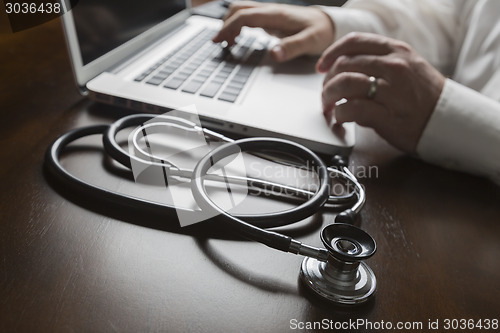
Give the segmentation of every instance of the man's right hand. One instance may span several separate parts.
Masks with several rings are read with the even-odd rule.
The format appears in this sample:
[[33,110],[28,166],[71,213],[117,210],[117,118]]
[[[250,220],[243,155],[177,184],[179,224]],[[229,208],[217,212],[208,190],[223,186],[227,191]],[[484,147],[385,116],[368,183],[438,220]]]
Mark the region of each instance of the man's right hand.
[[217,43],[226,41],[229,45],[233,45],[243,26],[264,28],[267,32],[280,38],[280,43],[271,50],[271,54],[275,60],[280,62],[292,59],[302,55],[320,55],[334,40],[335,33],[334,25],[329,16],[318,8],[256,2],[252,1],[236,1],[231,4],[225,18],[223,27],[212,40]]

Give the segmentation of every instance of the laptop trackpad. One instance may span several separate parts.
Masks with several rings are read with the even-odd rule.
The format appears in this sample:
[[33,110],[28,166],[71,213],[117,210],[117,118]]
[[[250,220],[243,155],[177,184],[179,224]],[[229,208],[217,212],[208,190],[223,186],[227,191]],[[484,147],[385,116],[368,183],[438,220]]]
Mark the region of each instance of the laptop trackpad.
[[318,58],[305,56],[283,63],[271,63],[269,64],[272,74],[271,78],[273,82],[302,88],[317,92],[319,94],[321,93],[323,78],[323,74],[318,74],[315,70],[315,65]]

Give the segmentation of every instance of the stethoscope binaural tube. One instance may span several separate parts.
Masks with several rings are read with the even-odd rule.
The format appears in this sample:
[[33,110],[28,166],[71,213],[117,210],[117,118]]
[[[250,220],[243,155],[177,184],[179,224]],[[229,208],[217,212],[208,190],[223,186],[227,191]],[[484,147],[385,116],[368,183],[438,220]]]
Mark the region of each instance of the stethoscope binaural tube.
[[[147,155],[143,152],[141,157],[128,153],[117,143],[116,138],[119,131],[127,127],[138,126],[131,134],[133,145],[137,145],[138,134],[145,136],[146,129],[156,126],[166,126],[178,128],[205,136],[212,141],[221,141],[227,144],[233,143],[236,141],[220,134],[198,126],[189,120],[169,115],[160,115],[138,114],[124,117],[112,123],[103,135],[103,145],[106,151],[113,159],[128,168],[132,168],[131,161],[142,164],[146,167],[157,167],[162,169],[167,175],[191,178],[192,171],[179,168],[170,161],[154,155]],[[244,183],[244,185],[264,190],[269,190],[272,195],[277,188],[277,193],[289,193],[294,192],[301,195],[302,199],[309,201],[313,193],[289,186],[264,180],[248,177],[225,176],[224,178],[218,175],[207,175],[214,180]],[[269,228],[283,226],[299,221],[296,208],[285,211],[255,214],[238,214],[238,218],[262,228]],[[312,152],[305,154],[303,146],[283,139],[276,139],[266,150],[288,154],[300,160],[309,159]],[[354,192],[348,195],[333,197],[329,195],[327,199],[334,202],[337,208],[345,206],[352,203]],[[337,176],[347,181],[353,181],[339,170],[329,167],[327,177],[331,175]],[[246,144],[250,146],[263,139],[254,139]],[[294,148],[293,152],[289,147],[283,146],[285,142],[293,144]],[[155,117],[157,123],[143,124]],[[314,155],[317,161],[323,163],[320,158]],[[308,215],[304,215],[303,219],[315,212]],[[316,211],[323,207],[323,203]]]
[[[188,131],[197,132],[204,135],[208,141],[233,142],[234,140],[216,132],[198,126],[194,123],[188,120],[182,118],[166,115],[142,114],[134,114],[119,119],[110,125],[107,130],[103,133],[103,145],[107,153],[115,160],[127,168],[131,169],[131,164],[132,158],[135,162],[145,164],[149,166],[164,168],[170,166],[181,174],[185,171],[184,175],[191,172],[174,166],[171,162],[155,156],[150,156],[145,160],[131,154],[126,151],[117,143],[116,138],[117,134],[122,130],[128,127],[137,126],[135,133],[142,133],[145,127],[145,123],[154,118],[161,121],[171,122],[172,126]],[[356,190],[343,195],[330,195],[326,204],[327,207],[338,209],[343,209],[348,206],[353,208],[357,206],[361,207],[364,201],[364,191],[354,176],[349,171],[342,158],[339,158],[333,161],[336,167],[328,167],[328,173],[331,178],[339,179],[347,183],[349,182],[353,184]],[[246,181],[249,187],[254,187],[265,191],[270,190],[271,195],[274,189],[278,189],[278,193],[294,193],[298,198],[307,199],[313,194],[308,191],[283,185],[249,177],[242,179],[233,176],[227,178],[232,178],[236,181]],[[265,227],[279,226],[271,223]],[[350,212],[346,211],[339,215],[345,215]],[[153,160],[160,163],[150,162]],[[353,214],[348,214],[352,218]],[[359,209],[355,213],[359,213]],[[272,161],[277,163],[281,162]]]

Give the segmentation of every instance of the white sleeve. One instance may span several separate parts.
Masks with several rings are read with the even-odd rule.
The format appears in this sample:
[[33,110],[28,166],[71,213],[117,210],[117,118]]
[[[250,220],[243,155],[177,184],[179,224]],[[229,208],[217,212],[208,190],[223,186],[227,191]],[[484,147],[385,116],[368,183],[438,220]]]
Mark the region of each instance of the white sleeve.
[[487,177],[500,184],[500,103],[447,78],[442,93],[434,111],[424,131],[417,147],[417,152],[422,159],[453,169],[470,172]]
[[[460,70],[474,79],[480,73],[489,78],[489,73],[497,69],[490,66],[488,61],[483,61],[483,66],[477,67],[478,58],[476,57],[470,72],[465,73],[463,68],[455,68],[462,43],[467,32],[466,26],[471,4],[463,0],[349,0],[343,8],[321,7],[330,16],[335,25],[337,39],[352,31],[377,33],[405,41],[437,68],[446,74]],[[447,78],[439,100],[417,146],[417,152],[422,159],[448,168],[470,172],[487,177],[500,184],[500,102],[498,102],[498,80],[490,79],[485,87],[475,85],[476,90],[483,90],[483,94]],[[462,77],[462,82],[474,87],[473,82]],[[483,95],[489,91],[492,98]]]
[[342,7],[321,7],[332,19],[335,25],[337,39],[352,31],[376,33],[401,40],[407,42],[420,54],[438,69],[445,73],[451,73],[455,59],[454,39],[456,39],[459,25],[459,14],[464,1],[458,0],[350,0]]

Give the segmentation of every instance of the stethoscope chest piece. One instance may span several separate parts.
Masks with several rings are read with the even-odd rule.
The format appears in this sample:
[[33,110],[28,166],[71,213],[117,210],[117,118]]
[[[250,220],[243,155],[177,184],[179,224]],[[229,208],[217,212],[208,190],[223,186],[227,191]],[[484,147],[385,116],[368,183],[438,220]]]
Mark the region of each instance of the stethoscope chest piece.
[[300,277],[303,283],[320,296],[332,302],[342,305],[354,305],[363,303],[369,300],[376,290],[376,278],[373,272],[363,260],[372,256],[376,250],[376,244],[372,237],[362,230],[352,225],[335,223],[327,226],[322,230],[321,239],[329,253],[327,263],[308,256],[304,259],[301,266]]

